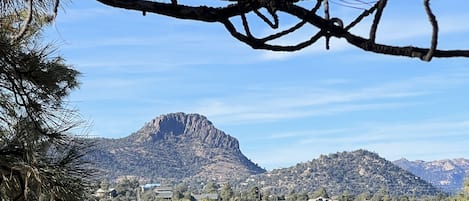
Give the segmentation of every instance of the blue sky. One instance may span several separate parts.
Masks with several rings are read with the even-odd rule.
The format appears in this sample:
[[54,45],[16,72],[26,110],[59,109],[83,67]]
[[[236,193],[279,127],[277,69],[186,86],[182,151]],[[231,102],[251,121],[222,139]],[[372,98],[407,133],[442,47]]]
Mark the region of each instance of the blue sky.
[[[322,154],[359,149],[371,150],[390,160],[402,158],[428,160],[469,157],[469,69],[469,59],[435,59],[429,63],[414,59],[377,55],[357,49],[340,40],[332,39],[329,52],[324,49],[324,41],[298,52],[281,53],[252,49],[231,37],[221,24],[172,19],[168,17],[150,14],[144,17],[141,13],[108,7],[93,1],[76,0],[65,5],[56,22],[45,33],[46,39],[55,42],[61,55],[82,73],[80,89],[73,92],[69,99],[71,106],[77,108],[85,120],[91,122],[90,135],[114,138],[124,137],[137,130],[150,120],[162,114],[174,112],[199,113],[207,117],[220,129],[237,138],[245,155],[266,169],[286,167],[315,158]],[[420,1],[390,1],[378,34],[377,41],[391,44],[429,46],[431,30]],[[450,4],[433,0],[432,4],[440,23],[440,48],[469,49],[469,26],[465,26],[469,4],[466,0],[455,0]],[[332,15],[348,20],[359,11],[342,5],[333,4]],[[282,44],[310,36],[312,32],[307,29],[290,38],[277,41]],[[353,29],[355,33],[366,34],[366,24]],[[269,33],[268,29],[259,24],[254,24],[259,33]],[[286,17],[281,26],[292,25],[293,19]],[[314,1],[303,1],[304,6],[311,6]]]

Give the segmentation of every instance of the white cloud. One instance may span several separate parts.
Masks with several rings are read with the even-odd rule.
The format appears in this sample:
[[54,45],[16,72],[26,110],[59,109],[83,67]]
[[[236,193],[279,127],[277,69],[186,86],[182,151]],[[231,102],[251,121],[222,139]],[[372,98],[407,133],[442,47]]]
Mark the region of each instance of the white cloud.
[[[390,91],[386,89],[358,89],[351,91],[339,91],[328,89],[309,90],[300,88],[271,88],[267,92],[259,89],[233,97],[224,94],[222,98],[209,99],[205,97],[201,99],[196,99],[189,102],[197,104],[194,107],[167,97],[164,92],[157,92],[165,89],[164,85],[169,83],[173,89],[175,81],[171,81],[171,77],[163,77],[144,77],[137,79],[125,78],[102,78],[85,80],[82,90],[72,95],[72,99],[84,105],[100,102],[110,102],[116,107],[113,112],[122,112],[130,110],[136,113],[145,111],[154,115],[155,110],[162,114],[162,108],[148,111],[149,106],[166,108],[165,112],[180,111],[202,113],[219,124],[252,124],[257,122],[276,121],[306,117],[333,115],[350,112],[372,110],[381,110],[406,107],[416,103],[400,103],[399,98],[423,95],[421,92]],[[376,103],[367,101],[383,99],[385,103]],[[125,104],[125,108],[120,107],[120,105]],[[132,107],[126,106],[133,103]],[[303,93],[295,93],[303,90]]]
[[276,87],[260,89],[249,91],[235,95],[228,95],[224,97],[208,99],[201,101],[191,110],[210,116],[223,124],[274,121],[304,117],[331,115],[356,111],[379,110],[402,108],[411,106],[421,103],[407,99],[417,97],[422,97],[439,93],[443,89],[460,84],[468,78],[468,74],[458,72],[444,75],[424,76],[410,79],[387,83],[382,83],[378,86],[349,89],[327,88],[305,88],[296,86],[286,87]]
[[116,15],[116,14],[120,12],[116,9],[112,9],[100,7],[99,8],[95,7],[91,8],[83,8],[79,9],[73,8],[66,8],[69,6],[65,6],[64,10],[58,14],[57,23],[73,23],[77,21],[84,21],[92,19],[95,19],[100,17]]
[[[247,154],[252,157],[263,166],[270,168],[287,167],[293,165],[299,162],[305,162],[317,157],[322,154],[333,153],[339,151],[350,151],[358,149],[365,149],[376,152],[388,160],[396,160],[403,157],[413,160],[431,160],[447,158],[455,158],[464,157],[469,150],[466,144],[469,143],[469,138],[464,137],[469,134],[469,120],[462,120],[456,121],[455,120],[429,120],[421,122],[406,122],[406,124],[401,124],[369,122],[368,124],[362,124],[344,128],[319,129],[311,130],[304,130],[273,134],[257,140],[265,143],[262,149],[256,149],[248,150]],[[268,147],[268,144],[276,144],[275,149]],[[289,139],[294,142],[288,142]]]
[[317,137],[320,136],[324,136],[329,135],[338,134],[346,132],[350,132],[350,128],[337,128],[333,129],[314,130],[296,131],[292,131],[280,133],[276,133],[270,134],[271,135],[264,138],[271,139],[278,139],[297,138],[301,138],[313,136]]

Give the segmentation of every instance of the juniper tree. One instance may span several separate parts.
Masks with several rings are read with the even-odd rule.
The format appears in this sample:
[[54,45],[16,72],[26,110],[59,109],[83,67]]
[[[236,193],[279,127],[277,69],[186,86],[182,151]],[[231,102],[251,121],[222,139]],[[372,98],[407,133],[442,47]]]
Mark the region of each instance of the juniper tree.
[[234,197],[234,192],[230,184],[228,182],[224,184],[223,185],[221,189],[220,196],[222,201],[228,201],[232,198]]

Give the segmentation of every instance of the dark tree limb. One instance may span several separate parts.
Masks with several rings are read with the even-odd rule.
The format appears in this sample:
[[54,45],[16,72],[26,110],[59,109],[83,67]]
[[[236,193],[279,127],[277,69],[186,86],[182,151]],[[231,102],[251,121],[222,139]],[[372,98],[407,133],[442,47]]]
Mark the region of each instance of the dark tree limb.
[[[469,57],[469,50],[437,50],[438,36],[438,24],[435,16],[432,12],[429,5],[429,0],[424,0],[424,6],[433,29],[432,34],[432,39],[430,48],[425,48],[410,46],[398,46],[376,43],[376,33],[381,20],[382,15],[386,7],[387,0],[379,0],[373,5],[366,3],[372,7],[366,9],[349,24],[344,26],[341,19],[337,18],[331,18],[327,0],[318,0],[312,9],[307,9],[297,4],[298,0],[229,0],[232,4],[222,7],[196,6],[189,6],[171,3],[165,3],[146,0],[96,0],[102,3],[114,7],[158,14],[183,19],[187,19],[206,22],[217,22],[222,24],[233,37],[255,49],[262,49],[274,51],[295,51],[303,49],[316,42],[324,36],[326,40],[326,49],[329,49],[329,37],[343,38],[350,44],[365,51],[380,54],[418,58],[424,61],[429,61],[435,57],[441,58],[456,57]],[[262,19],[267,25],[276,30],[280,22],[279,16],[276,12],[282,12],[298,18],[300,22],[293,26],[285,30],[280,30],[268,36],[257,38],[251,33],[251,28],[247,14],[252,12]],[[308,24],[320,30],[305,41],[290,45],[284,45],[268,44],[273,40],[286,36],[301,28]],[[373,20],[368,38],[353,34],[350,30],[361,22],[364,18],[371,16],[374,12]],[[245,34],[239,32],[230,19],[236,17],[241,17],[242,23],[242,28]],[[262,8],[266,9],[273,18],[273,22],[258,10]],[[316,14],[322,4],[326,16],[322,17]]]
[[306,24],[306,21],[302,21],[298,23],[290,28],[283,31],[278,32],[274,34],[267,36],[262,39],[263,42],[265,42],[277,39],[278,38],[280,38],[284,36],[297,30]]
[[[322,1],[324,2],[324,19],[328,21],[330,20],[329,2],[328,0],[327,0]],[[329,31],[326,31],[326,37],[325,35],[326,45],[326,50],[329,50],[330,48],[330,38],[331,36]]]
[[361,15],[360,15],[351,23],[345,27],[345,30],[349,30],[359,23],[366,17],[372,14],[378,7],[379,2],[374,5],[374,6],[369,9],[363,11]]
[[102,3],[114,7],[121,8],[130,10],[143,11],[163,15],[172,17],[180,19],[187,19],[206,22],[219,22],[227,19],[231,17],[239,16],[244,13],[246,13],[262,7],[255,4],[250,4],[250,7],[233,6],[221,7],[223,8],[216,7],[200,6],[196,7],[194,6],[176,5],[165,3],[143,0],[134,0],[130,1],[126,0],[96,0]]
[[[423,48],[408,46],[395,46],[380,44],[372,42],[368,39],[355,35],[344,29],[337,26],[331,27],[331,32],[335,37],[340,38],[345,38],[348,43],[361,49],[365,51],[381,54],[397,56],[402,56],[414,58],[419,58],[423,60],[424,55],[426,55],[429,50],[428,48]],[[298,6],[294,6],[284,12],[286,12],[292,15],[296,16],[301,19],[308,19],[307,21],[317,27],[324,28],[328,27],[328,22],[320,17],[314,14],[309,13],[306,9]],[[469,57],[469,50],[435,50],[433,57],[445,58],[454,57]]]
[[278,28],[279,24],[279,22],[278,15],[274,12],[269,11],[269,12],[272,16],[274,20],[274,22],[272,22],[264,15],[259,11],[258,10],[254,10],[254,13],[259,17],[267,24],[272,28],[274,29]]
[[382,14],[387,3],[387,0],[379,0],[379,1],[377,4],[377,9],[373,23],[370,29],[370,41],[375,42],[377,29],[380,21],[381,19]]
[[424,7],[430,22],[432,26],[432,34],[431,45],[430,49],[426,55],[424,56],[423,60],[427,61],[431,61],[432,58],[435,51],[437,47],[438,39],[438,24],[436,18],[431,9],[429,4],[429,0],[424,0]]
[[243,27],[245,31],[245,33],[248,37],[252,38],[253,36],[250,30],[249,26],[248,21],[245,14],[241,14],[242,21]]
[[224,22],[222,22],[225,26],[225,27],[231,35],[240,41],[241,41],[252,47],[254,49],[265,49],[275,51],[293,51],[305,48],[314,43],[324,35],[323,31],[319,32],[308,40],[297,44],[295,45],[286,46],[278,45],[271,45],[264,42],[263,40],[259,39],[252,38],[248,36],[242,34],[237,31],[236,32],[236,27],[228,20]]

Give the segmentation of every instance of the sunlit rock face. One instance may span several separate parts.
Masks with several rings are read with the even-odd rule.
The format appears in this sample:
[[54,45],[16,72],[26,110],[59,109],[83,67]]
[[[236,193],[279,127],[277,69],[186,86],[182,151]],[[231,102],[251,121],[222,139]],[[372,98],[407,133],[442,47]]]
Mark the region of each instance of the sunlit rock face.
[[175,180],[193,179],[208,180],[217,180],[224,181],[238,179],[251,175],[266,172],[242,154],[239,148],[239,143],[237,139],[216,128],[206,117],[198,114],[173,113],[159,116],[145,124],[141,129],[127,137],[119,139],[95,139],[97,146],[90,156],[93,160],[98,162],[100,168],[107,172],[107,177],[114,178],[123,175],[134,175],[138,177],[153,178],[167,178]]

